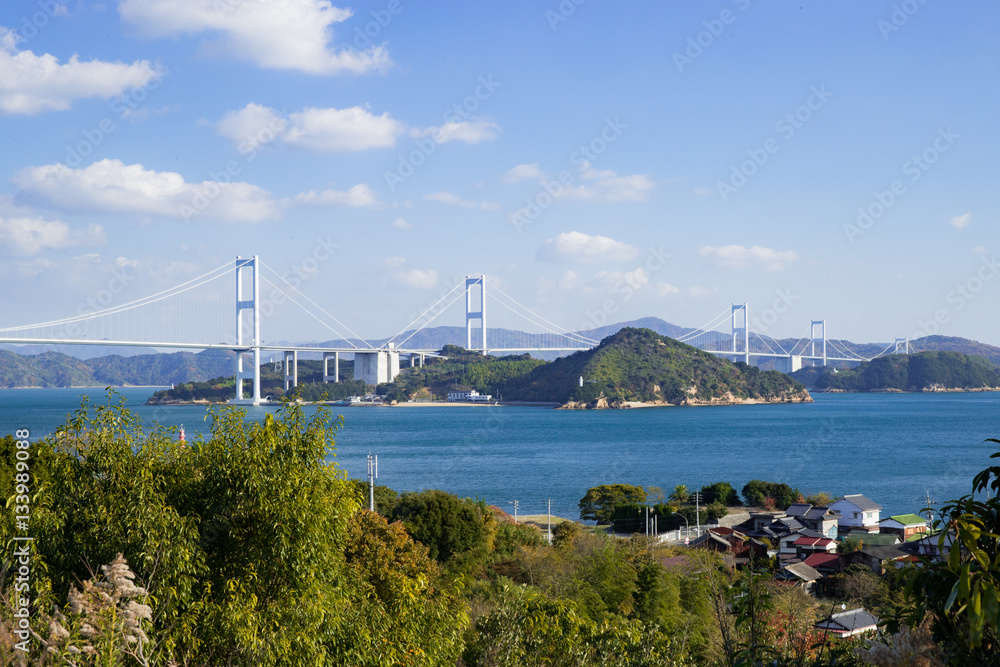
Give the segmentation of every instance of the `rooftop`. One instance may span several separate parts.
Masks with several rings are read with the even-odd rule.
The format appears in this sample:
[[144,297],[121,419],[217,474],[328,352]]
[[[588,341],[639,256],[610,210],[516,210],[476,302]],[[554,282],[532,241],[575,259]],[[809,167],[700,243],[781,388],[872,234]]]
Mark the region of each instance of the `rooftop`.
[[868,629],[873,629],[877,627],[879,620],[871,614],[861,608],[839,612],[816,623],[816,627],[822,629],[828,629],[834,632],[852,633]]
[[868,511],[882,509],[882,506],[860,494],[851,494],[849,495],[845,495],[842,500],[849,502],[863,511]]
[[915,514],[904,514],[902,515],[895,515],[882,520],[882,522],[892,520],[905,525],[926,525],[927,521],[925,518]]

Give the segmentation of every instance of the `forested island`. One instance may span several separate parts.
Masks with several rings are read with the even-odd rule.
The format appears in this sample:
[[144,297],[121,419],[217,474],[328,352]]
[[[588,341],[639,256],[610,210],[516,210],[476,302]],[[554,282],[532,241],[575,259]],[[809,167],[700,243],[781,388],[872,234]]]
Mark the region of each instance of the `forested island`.
[[804,369],[791,375],[811,386],[813,391],[828,392],[884,392],[991,391],[1000,389],[1000,370],[990,361],[983,357],[948,351],[930,351],[913,354],[895,354],[864,362],[852,369]]

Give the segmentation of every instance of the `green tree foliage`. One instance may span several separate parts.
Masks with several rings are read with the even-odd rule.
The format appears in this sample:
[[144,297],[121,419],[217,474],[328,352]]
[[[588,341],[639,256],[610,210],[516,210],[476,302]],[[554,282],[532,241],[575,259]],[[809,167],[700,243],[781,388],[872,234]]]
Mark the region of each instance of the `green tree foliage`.
[[484,519],[479,508],[473,503],[461,500],[455,495],[439,490],[428,490],[415,493],[403,494],[393,509],[393,519],[402,522],[411,536],[428,548],[431,557],[440,562],[445,562],[465,552],[484,549],[486,545],[486,533],[484,527]]
[[691,495],[686,485],[680,484],[675,486],[669,497],[670,500],[680,503],[686,503]]
[[980,389],[1000,386],[1000,372],[993,363],[982,357],[947,351],[931,351],[908,355],[902,354],[888,355],[861,364],[855,369],[823,374],[816,379],[814,386],[816,390],[833,390],[857,392],[881,391],[887,389],[906,391],[922,391],[935,388],[964,389]]
[[718,502],[725,506],[737,506],[741,504],[737,491],[733,488],[729,482],[718,482],[702,487],[700,492],[703,503],[710,504]]
[[506,387],[546,362],[525,355],[498,357],[483,355],[452,345],[445,345],[440,352],[443,358],[429,358],[424,367],[405,368],[393,382],[378,386],[378,392],[385,397],[401,401],[408,399],[427,387],[432,395],[443,398],[448,392],[456,387],[475,389],[482,394],[491,394],[497,397],[506,395]]
[[[375,511],[384,517],[391,518],[393,514],[393,510],[398,502],[400,494],[387,486],[375,484],[374,491]],[[368,481],[360,479],[352,479],[351,482],[359,499],[360,506],[368,508],[370,498]]]
[[615,506],[630,503],[645,503],[647,496],[646,491],[640,486],[625,484],[605,484],[590,488],[579,502],[581,520],[594,520],[601,524],[606,524],[610,522]]
[[[944,648],[950,665],[979,665],[996,664],[1000,655],[1000,466],[991,466],[974,476],[971,493],[941,507],[941,520],[934,523],[941,530],[937,543],[943,559],[923,557],[921,567],[912,570],[905,588],[908,605],[904,619],[915,629],[925,618],[930,620],[933,639]],[[990,458],[1000,458],[999,451]]]
[[792,504],[796,502],[801,495],[799,491],[783,483],[769,482],[758,480],[751,480],[742,488],[742,495],[746,505],[763,508],[768,507],[782,510],[786,509]]
[[[227,407],[213,413],[212,437],[183,446],[167,428],[146,429],[111,393],[108,405],[85,405],[55,436],[31,445],[33,573],[39,607],[65,606],[70,587],[88,578],[87,563],[113,563],[120,551],[148,593],[153,611],[149,636],[157,636],[158,665],[173,660],[181,664],[323,665],[328,664],[382,665],[381,655],[396,652],[418,655],[407,646],[435,655],[456,655],[464,616],[446,588],[438,591],[436,569],[397,533],[373,530],[368,542],[351,553],[388,554],[383,561],[364,556],[364,565],[346,552],[359,502],[358,493],[330,457],[338,420],[322,409],[309,419],[293,404],[258,422],[247,422],[244,411]],[[0,494],[16,502],[13,480],[16,442],[8,437],[0,441]],[[402,601],[370,593],[382,581],[396,581],[385,590],[418,597]],[[374,628],[384,628],[377,653],[363,650]],[[7,543],[14,534],[10,521],[0,523],[0,541]],[[393,604],[407,609],[407,618],[393,619]],[[415,658],[410,664],[437,664]]]

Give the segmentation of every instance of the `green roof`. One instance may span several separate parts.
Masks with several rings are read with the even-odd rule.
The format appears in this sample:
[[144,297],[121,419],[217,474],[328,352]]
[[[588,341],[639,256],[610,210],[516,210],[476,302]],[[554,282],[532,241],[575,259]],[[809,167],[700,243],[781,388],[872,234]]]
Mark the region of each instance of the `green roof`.
[[915,514],[905,514],[903,515],[899,515],[888,517],[890,519],[898,522],[904,525],[920,525],[928,523],[925,518]]
[[871,534],[853,532],[845,536],[844,542],[849,543],[855,543],[862,542],[865,546],[892,545],[900,541],[898,535],[886,534],[881,534],[877,533]]

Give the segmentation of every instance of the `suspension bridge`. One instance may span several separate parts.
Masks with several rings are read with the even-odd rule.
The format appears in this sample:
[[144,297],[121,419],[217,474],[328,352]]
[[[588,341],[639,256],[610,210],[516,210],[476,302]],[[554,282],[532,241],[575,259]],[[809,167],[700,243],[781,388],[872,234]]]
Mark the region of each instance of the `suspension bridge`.
[[[323,382],[340,382],[340,354],[354,355],[354,377],[371,385],[392,381],[400,371],[400,355],[407,357],[411,367],[440,352],[441,347],[418,347],[410,342],[433,323],[447,320],[443,313],[456,313],[452,306],[464,300],[464,348],[486,354],[538,353],[565,353],[591,349],[600,343],[585,332],[567,330],[522,305],[484,275],[466,276],[389,339],[369,343],[272,268],[255,256],[227,263],[189,281],[141,299],[61,319],[36,324],[0,328],[0,343],[29,344],[125,346],[168,349],[221,349],[235,352],[235,390],[232,402],[259,405],[261,356],[268,353],[283,360],[285,390],[297,384],[298,353],[322,354]],[[808,336],[785,346],[766,333],[766,326],[743,304],[734,304],[711,321],[678,337],[681,341],[717,355],[750,363],[751,358],[775,358],[779,369],[789,372],[802,368],[803,361],[816,365],[842,361],[857,362],[868,360],[827,337],[825,321],[812,321]],[[329,342],[313,345],[292,345],[264,338],[260,320],[274,317],[289,303],[335,336]],[[898,338],[877,356],[908,349],[908,342]]]

